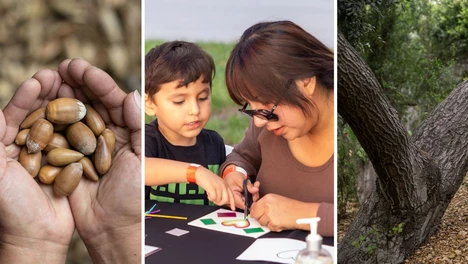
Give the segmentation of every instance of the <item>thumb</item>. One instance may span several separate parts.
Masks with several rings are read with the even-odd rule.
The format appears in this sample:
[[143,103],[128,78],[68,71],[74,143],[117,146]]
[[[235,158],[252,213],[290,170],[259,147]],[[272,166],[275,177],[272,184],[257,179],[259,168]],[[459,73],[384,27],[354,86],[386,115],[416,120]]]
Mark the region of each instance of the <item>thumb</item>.
[[4,136],[5,138],[6,130],[6,121],[2,110],[0,108],[0,143],[3,142]]
[[247,188],[250,193],[254,194],[258,192],[259,192],[260,183],[261,182],[257,181],[253,184],[249,182],[247,185]]
[[137,155],[141,155],[141,133],[140,135],[141,129],[141,97],[138,91],[134,91],[134,92],[127,95],[124,101],[123,108],[124,121],[126,125],[131,131],[131,141],[132,147]]
[[[0,180],[1,180],[6,172],[7,164],[7,158],[5,146],[3,143],[3,142],[0,141]],[[0,112],[1,114],[1,110]]]

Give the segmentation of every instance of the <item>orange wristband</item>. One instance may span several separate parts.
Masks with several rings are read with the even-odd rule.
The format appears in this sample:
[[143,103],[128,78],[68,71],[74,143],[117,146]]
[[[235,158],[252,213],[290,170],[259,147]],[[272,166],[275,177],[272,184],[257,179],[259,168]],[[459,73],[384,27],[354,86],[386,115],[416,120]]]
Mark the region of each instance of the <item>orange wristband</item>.
[[240,172],[246,177],[244,178],[248,178],[247,172],[242,168],[237,166],[232,166],[228,167],[228,168],[224,170],[222,178],[224,179],[228,174],[235,171]]
[[191,163],[187,169],[186,175],[187,177],[187,181],[190,183],[196,183],[196,177],[195,173],[198,167],[200,167],[200,165]]

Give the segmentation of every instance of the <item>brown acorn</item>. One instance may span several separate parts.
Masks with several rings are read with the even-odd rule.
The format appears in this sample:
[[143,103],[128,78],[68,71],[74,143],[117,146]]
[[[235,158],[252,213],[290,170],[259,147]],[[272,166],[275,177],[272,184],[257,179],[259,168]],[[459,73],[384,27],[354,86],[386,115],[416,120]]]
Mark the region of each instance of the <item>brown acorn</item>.
[[26,146],[24,146],[21,150],[18,159],[19,163],[25,168],[32,177],[36,177],[38,174],[40,169],[42,156],[41,152],[30,153],[29,154]]
[[85,155],[90,155],[95,151],[96,147],[96,139],[91,129],[81,122],[77,122],[68,127],[66,131],[66,137],[71,146]]
[[60,173],[56,177],[54,183],[54,192],[58,195],[63,196],[67,196],[75,190],[79,183],[83,173],[83,168],[81,163],[71,163],[62,169]]
[[111,165],[111,153],[110,153],[106,142],[103,136],[102,135],[98,137],[96,150],[94,154],[94,163],[97,171],[102,175],[106,173],[109,169]]
[[102,132],[101,136],[102,135],[103,136],[107,144],[109,151],[111,154],[112,155],[115,148],[115,135],[113,131],[107,128]]
[[45,152],[48,152],[56,148],[64,148],[69,149],[70,147],[70,146],[66,138],[61,134],[57,133],[53,133],[52,138],[44,149]]
[[47,162],[55,166],[64,166],[69,164],[75,162],[79,161],[84,155],[81,153],[77,151],[69,149],[61,148],[57,148],[53,149],[47,153]]
[[91,160],[87,157],[83,157],[83,158],[78,161],[78,162],[82,164],[83,168],[83,175],[89,179],[93,181],[97,182],[99,178],[99,176]]
[[30,130],[29,127],[28,129],[24,129],[20,131],[17,135],[15,139],[15,144],[20,146],[24,146],[26,143],[27,136]]
[[85,103],[86,111],[87,109],[86,114],[84,118],[86,124],[93,132],[96,137],[100,135],[106,128],[105,124],[102,118],[96,110],[91,106]]
[[33,124],[33,123],[39,119],[45,119],[45,114],[46,108],[44,107],[42,108],[40,108],[29,114],[23,121],[20,125],[20,128],[23,129],[30,128]]
[[82,102],[74,98],[58,98],[48,103],[46,107],[46,116],[49,121],[53,123],[60,124],[72,124],[82,119],[86,114],[86,108]]
[[42,183],[47,184],[52,184],[57,176],[63,168],[64,167],[58,167],[48,164],[46,164],[40,169],[39,174],[39,179]]
[[53,131],[53,125],[48,121],[44,119],[38,119],[32,126],[27,136],[26,144],[29,153],[34,153],[42,150],[48,143],[52,137]]

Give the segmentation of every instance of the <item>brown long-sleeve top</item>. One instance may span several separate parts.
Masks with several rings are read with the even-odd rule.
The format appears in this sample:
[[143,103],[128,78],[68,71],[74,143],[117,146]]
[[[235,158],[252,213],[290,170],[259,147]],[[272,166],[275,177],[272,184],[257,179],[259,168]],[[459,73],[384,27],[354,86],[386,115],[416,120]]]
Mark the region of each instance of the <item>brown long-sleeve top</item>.
[[333,156],[324,164],[318,167],[310,167],[306,166],[295,159],[290,150],[286,139],[276,136],[265,128],[257,128],[251,121],[245,133],[245,137],[240,143],[236,145],[219,170],[221,174],[229,164],[234,164],[243,168],[247,171],[249,175],[257,175],[256,179],[261,182],[260,191],[261,197],[269,193],[273,193],[303,202],[320,203],[317,215],[321,220],[318,225],[318,233],[324,236],[334,236],[334,160]]

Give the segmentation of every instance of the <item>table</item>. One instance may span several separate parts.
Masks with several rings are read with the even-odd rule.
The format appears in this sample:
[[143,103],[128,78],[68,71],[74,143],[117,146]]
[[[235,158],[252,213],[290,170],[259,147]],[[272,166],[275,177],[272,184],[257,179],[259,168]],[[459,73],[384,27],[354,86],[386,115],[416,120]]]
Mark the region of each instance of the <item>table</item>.
[[[191,205],[176,203],[167,203],[151,201],[145,201],[145,211],[150,209],[157,202],[155,209],[161,210],[160,214],[180,216],[186,216],[188,220],[181,220],[157,218],[153,218],[145,220],[145,233],[147,236],[145,240],[145,244],[162,248],[163,249],[145,258],[145,263],[149,264],[156,263],[172,264],[187,263],[191,264],[200,263],[206,264],[251,263],[268,263],[261,261],[240,261],[235,259],[250,246],[255,240],[254,238],[224,233],[187,225],[191,221],[210,213],[220,208],[216,206]],[[303,242],[309,232],[300,230],[293,231],[271,232],[259,237],[262,238],[286,238],[297,239]],[[164,233],[175,228],[191,231],[189,233],[179,237]],[[334,237],[324,237],[323,243],[327,245],[333,246],[334,241]]]

